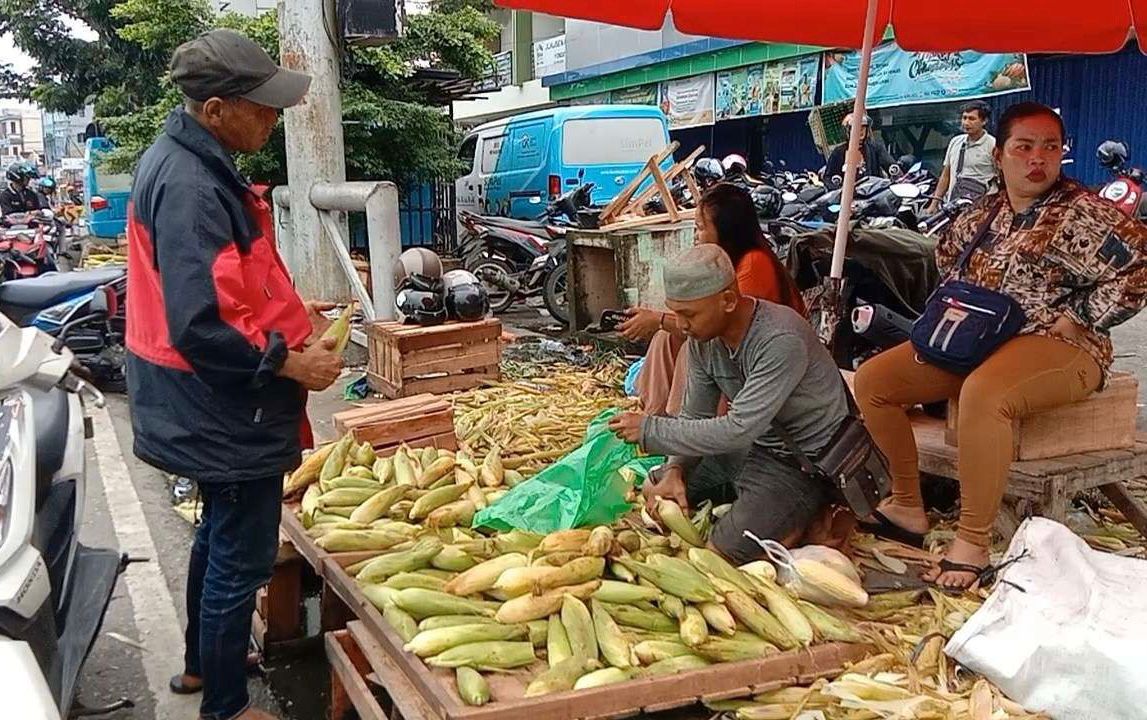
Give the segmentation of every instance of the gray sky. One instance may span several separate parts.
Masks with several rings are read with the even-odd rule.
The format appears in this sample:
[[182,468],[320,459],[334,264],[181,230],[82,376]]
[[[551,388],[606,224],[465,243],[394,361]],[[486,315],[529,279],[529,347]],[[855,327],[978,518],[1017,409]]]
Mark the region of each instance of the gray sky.
[[[11,64],[16,71],[24,71],[30,68],[34,61],[18,49],[15,45],[10,34],[0,35],[0,65]],[[69,18],[64,18],[64,22],[70,27],[74,36],[81,38],[94,40],[98,35],[82,22]]]

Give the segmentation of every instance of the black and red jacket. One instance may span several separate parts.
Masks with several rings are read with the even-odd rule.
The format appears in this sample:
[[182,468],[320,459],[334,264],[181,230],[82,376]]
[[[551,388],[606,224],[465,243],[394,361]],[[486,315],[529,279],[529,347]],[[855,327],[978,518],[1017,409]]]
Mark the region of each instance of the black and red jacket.
[[168,117],[162,134],[142,156],[134,178],[127,230],[129,249],[127,304],[128,382],[137,456],[160,469],[204,482],[241,481],[281,475],[298,465],[303,441],[310,438],[305,414],[306,392],[297,382],[276,375],[290,350],[299,350],[313,330],[308,314],[276,249],[270,208],[253,194],[218,141],[181,108]]

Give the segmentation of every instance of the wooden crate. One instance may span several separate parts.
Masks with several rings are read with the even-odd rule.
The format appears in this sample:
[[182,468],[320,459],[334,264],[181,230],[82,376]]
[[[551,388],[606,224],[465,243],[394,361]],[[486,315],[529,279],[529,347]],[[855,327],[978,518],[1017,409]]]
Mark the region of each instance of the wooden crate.
[[333,557],[324,575],[332,587],[357,616],[359,622],[348,622],[347,629],[381,684],[393,700],[406,699],[414,708],[399,713],[406,720],[429,718],[443,720],[573,720],[583,718],[617,718],[695,705],[700,701],[742,697],[840,672],[847,663],[857,661],[873,651],[870,646],[833,643],[743,662],[727,663],[665,677],[639,679],[599,688],[524,698],[525,685],[544,663],[524,671],[488,675],[494,701],[482,707],[466,707],[456,693],[452,670],[433,669],[402,649],[403,642]]
[[446,393],[469,389],[500,377],[501,343],[501,322],[495,318],[471,323],[450,323],[429,327],[406,325],[398,323],[372,323],[366,328],[369,341],[368,382],[375,391],[391,399],[426,393]]
[[457,446],[453,421],[453,409],[450,403],[440,397],[429,394],[422,394],[385,402],[368,404],[335,413],[333,419],[336,430],[339,434],[353,433],[356,442],[369,442],[382,454],[402,443],[415,447],[433,446],[442,449],[456,450]]
[[[1014,460],[1035,460],[1105,450],[1129,448],[1134,446],[1138,411],[1138,380],[1131,373],[1112,373],[1108,386],[1101,392],[1095,393],[1082,401],[1017,419],[1014,425]],[[949,400],[945,441],[953,447],[957,446],[958,400]]]

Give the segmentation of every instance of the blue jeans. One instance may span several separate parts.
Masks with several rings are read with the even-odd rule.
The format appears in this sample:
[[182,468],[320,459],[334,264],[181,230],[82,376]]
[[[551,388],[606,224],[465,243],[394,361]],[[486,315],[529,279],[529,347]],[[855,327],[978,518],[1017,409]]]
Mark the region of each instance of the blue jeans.
[[188,623],[185,639],[185,673],[203,678],[203,694],[200,710],[202,720],[230,720],[245,711],[249,704],[246,674],[246,663],[256,591],[270,581],[277,549],[282,487],[282,478],[273,477],[261,480],[231,483],[201,483],[199,488],[203,503],[202,518],[190,555],[186,598]]

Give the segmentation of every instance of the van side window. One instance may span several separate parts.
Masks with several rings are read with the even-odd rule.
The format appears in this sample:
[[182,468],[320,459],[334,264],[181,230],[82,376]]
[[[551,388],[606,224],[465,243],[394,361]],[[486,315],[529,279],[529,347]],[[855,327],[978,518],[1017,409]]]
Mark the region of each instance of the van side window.
[[477,148],[478,136],[469,136],[461,143],[458,154],[458,158],[464,167],[464,174],[472,171],[474,164],[474,160]]
[[480,172],[485,175],[492,174],[497,170],[498,164],[506,137],[505,135],[493,137],[487,137],[483,139],[482,144]]

